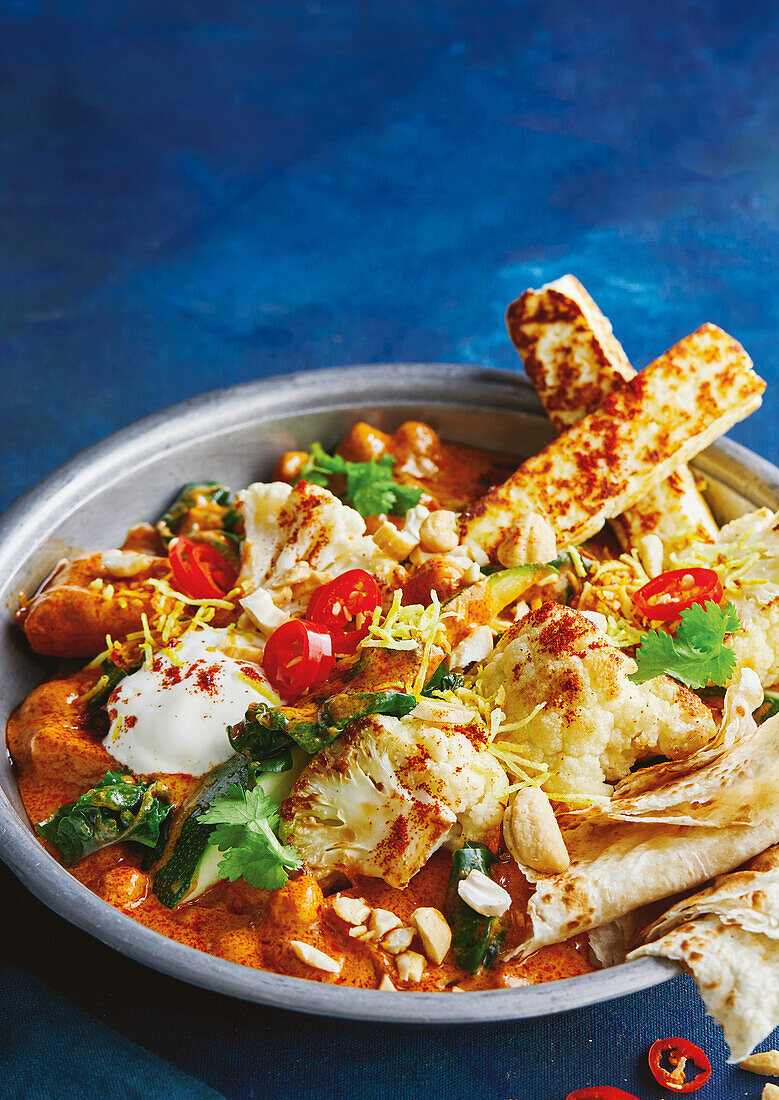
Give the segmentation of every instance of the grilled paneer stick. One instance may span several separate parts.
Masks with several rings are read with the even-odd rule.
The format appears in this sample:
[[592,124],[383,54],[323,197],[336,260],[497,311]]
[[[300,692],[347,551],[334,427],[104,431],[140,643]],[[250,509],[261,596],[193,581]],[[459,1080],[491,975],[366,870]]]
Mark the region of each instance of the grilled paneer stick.
[[520,518],[534,512],[544,516],[553,528],[560,546],[578,545],[594,534],[609,520],[621,514],[679,467],[760,406],[765,383],[753,372],[751,359],[739,343],[716,326],[707,323],[666,352],[607,398],[598,408],[520,466],[513,475],[471,506],[461,519],[464,539],[480,546],[493,557]]
[[[527,290],[507,308],[506,320],[509,334],[555,428],[562,432],[596,409],[607,396],[636,375],[609,322],[579,281],[570,274],[536,289]],[[662,538],[666,551],[683,547],[693,540],[710,540],[718,532],[710,511],[696,487],[692,473],[683,465],[611,523],[624,548],[637,547],[642,536],[652,533]]]

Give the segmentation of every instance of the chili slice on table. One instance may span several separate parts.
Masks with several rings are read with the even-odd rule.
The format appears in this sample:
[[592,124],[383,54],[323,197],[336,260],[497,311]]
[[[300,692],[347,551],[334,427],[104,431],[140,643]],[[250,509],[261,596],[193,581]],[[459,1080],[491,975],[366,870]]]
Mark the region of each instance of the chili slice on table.
[[639,589],[633,596],[633,602],[641,614],[651,620],[672,621],[680,617],[681,612],[697,603],[704,604],[710,601],[719,604],[723,597],[723,588],[718,575],[713,569],[694,567],[689,569],[678,569],[661,573]]
[[[336,652],[345,653],[353,652],[359,642],[368,632],[367,618],[381,605],[381,593],[375,578],[364,569],[352,569],[318,588],[310,597],[305,616],[306,620],[326,627],[332,634]],[[356,620],[361,613],[366,619],[358,628]]]
[[169,559],[174,580],[179,588],[184,594],[196,599],[222,599],[234,586],[238,573],[228,560],[214,547],[183,536],[172,540],[169,549]]
[[300,620],[290,620],[276,628],[267,641],[263,658],[263,668],[271,684],[284,699],[291,700],[323,683],[328,677],[334,666],[333,642],[328,629]]
[[704,1051],[696,1045],[682,1038],[676,1037],[658,1040],[651,1046],[648,1057],[649,1067],[655,1079],[663,1088],[679,1093],[688,1093],[695,1092],[705,1084],[711,1075],[711,1066],[708,1058]]
[[607,1086],[593,1086],[576,1090],[568,1094],[565,1100],[638,1100],[635,1096],[615,1087]]

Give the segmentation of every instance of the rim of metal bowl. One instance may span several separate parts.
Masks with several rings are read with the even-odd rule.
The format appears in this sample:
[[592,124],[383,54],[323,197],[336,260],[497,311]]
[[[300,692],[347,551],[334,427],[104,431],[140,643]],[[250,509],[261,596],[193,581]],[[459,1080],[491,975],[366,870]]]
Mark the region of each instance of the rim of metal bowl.
[[[55,523],[133,466],[137,469],[197,439],[203,440],[238,426],[296,414],[412,404],[452,408],[508,409],[542,417],[541,406],[527,379],[521,373],[456,364],[397,363],[337,368],[277,376],[204,394],[160,411],[117,432],[84,451],[34,486],[0,521],[0,590],[6,607],[10,583],[21,562],[35,557]],[[680,972],[675,964],[650,957],[597,972],[534,986],[464,993],[422,993],[389,997],[379,991],[329,985],[247,968],[185,946],[134,921],[85,888],[43,849],[0,787],[0,850],[3,859],[27,888],[55,912],[117,950],[158,971],[199,986],[250,1001],[307,1013],[354,1019],[416,1024],[458,1024],[514,1020],[552,1014],[609,1000],[659,984]],[[697,460],[698,470],[731,468],[733,487],[744,493],[746,468],[756,502],[779,491],[779,469],[736,444],[725,440]]]

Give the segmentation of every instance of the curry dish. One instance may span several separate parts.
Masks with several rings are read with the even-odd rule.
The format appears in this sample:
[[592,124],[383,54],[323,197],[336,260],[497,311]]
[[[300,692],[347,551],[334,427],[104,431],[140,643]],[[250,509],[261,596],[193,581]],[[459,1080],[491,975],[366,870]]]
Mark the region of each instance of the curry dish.
[[[386,974],[400,988],[438,990],[452,987],[481,988],[551,980],[592,970],[584,940],[547,947],[528,961],[510,961],[473,976],[458,966],[451,951],[438,966],[425,962],[421,976],[404,982],[398,979],[396,958],[375,938],[349,936],[355,926],[340,918],[332,903],[343,897],[360,899],[375,912],[396,914],[403,929],[411,926],[411,914],[422,907],[444,911],[451,854],[437,851],[404,889],[391,886],[379,878],[356,875],[321,884],[313,873],[297,872],[281,887],[269,892],[238,881],[219,880],[194,901],[170,909],[153,892],[154,869],[142,869],[144,849],[130,843],[116,843],[84,857],[72,867],[72,873],[108,902],[157,931],[199,949],[247,965],[318,980],[375,988]],[[141,524],[131,529],[113,574],[98,553],[64,563],[38,595],[23,605],[19,617],[35,650],[60,657],[91,657],[90,668],[64,669],[32,693],[8,723],[8,746],[18,770],[20,791],[31,821],[42,822],[99,782],[107,772],[123,768],[103,745],[111,712],[90,704],[89,693],[102,677],[105,658],[93,661],[110,636],[115,657],[130,665],[142,650],[144,613],[154,639],[176,599],[164,539],[152,525]],[[508,459],[441,441],[427,424],[407,423],[391,437],[358,423],[338,451],[350,461],[362,462],[386,453],[424,475],[399,475],[407,484],[420,486],[422,507],[460,510],[514,468]],[[189,605],[175,629],[191,631],[192,613],[201,610],[200,629],[214,645],[214,663],[222,652],[237,658],[245,676],[258,678],[257,700],[271,696],[270,686],[260,679],[261,655],[250,651],[241,608],[209,607],[208,600]],[[405,603],[429,603],[432,590],[444,601],[465,586],[463,565],[432,554],[418,566],[406,570],[400,589]],[[213,504],[213,486],[189,490],[192,505],[175,527],[185,537],[219,531],[227,507]],[[517,942],[528,888],[516,865],[504,854],[492,874],[516,901],[506,928],[520,922],[511,942]],[[144,775],[164,783],[165,799],[183,805],[200,780],[185,773]],[[338,974],[311,967],[291,950],[292,941],[306,942],[340,963]],[[287,454],[280,461],[277,476],[294,479],[304,455]],[[489,839],[497,850],[499,829]],[[139,571],[123,575],[128,566]],[[54,855],[58,849],[44,839]]]
[[707,324],[636,374],[595,303],[570,275],[520,297],[508,310],[508,330],[559,436],[525,461],[441,439],[430,424],[407,421],[391,435],[360,421],[331,451],[317,442],[280,456],[272,477],[234,492],[197,468],[157,522],[137,522],[122,545],[65,559],[35,595],[21,598],[17,618],[33,651],[51,659],[53,672],[10,716],[6,737],[27,814],[46,849],[104,901],[168,937],[235,963],[317,981],[394,992],[503,988],[563,979],[649,953],[677,959],[695,975],[734,1052],[750,1049],[779,1018],[779,1003],[755,1017],[734,974],[755,964],[779,976],[778,915],[766,917],[778,893],[779,662],[779,521],[767,508],[719,526],[686,462],[759,404],[764,386],[738,342]]

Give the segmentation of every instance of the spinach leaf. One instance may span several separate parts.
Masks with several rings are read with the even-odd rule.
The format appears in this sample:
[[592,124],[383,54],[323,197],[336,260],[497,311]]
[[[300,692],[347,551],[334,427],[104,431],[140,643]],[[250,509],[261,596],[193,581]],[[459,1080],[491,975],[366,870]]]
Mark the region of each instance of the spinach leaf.
[[308,753],[316,753],[336,739],[350,722],[374,714],[403,717],[417,705],[417,697],[395,690],[375,692],[343,692],[329,697],[320,705],[308,701],[300,706],[271,707],[261,702],[251,703],[242,722],[228,728],[228,737],[233,748],[254,760],[261,760],[265,770],[269,770],[267,762],[295,742]]
[[444,659],[424,686],[421,693],[424,697],[432,697],[436,691],[441,691],[454,690],[464,684],[464,677],[459,673],[449,671],[448,660]]
[[214,518],[218,521],[213,525],[231,533],[239,516],[231,506],[231,492],[229,488],[215,481],[187,482],[160,518],[157,524],[158,531],[168,541],[178,534],[188,513],[196,508],[214,513]]
[[46,820],[36,824],[37,831],[59,849],[64,863],[70,865],[98,850],[118,842],[133,841],[154,849],[160,840],[160,828],[172,810],[170,804],[160,796],[161,786],[155,782],[146,783],[123,771],[108,771],[95,787],[82,794],[75,802],[64,805]]
[[140,669],[143,664],[142,660],[134,663],[126,669],[121,668],[106,658],[100,665],[103,676],[107,678],[107,683],[94,695],[89,699],[89,707],[96,710],[105,707],[112,692],[123,679]]

